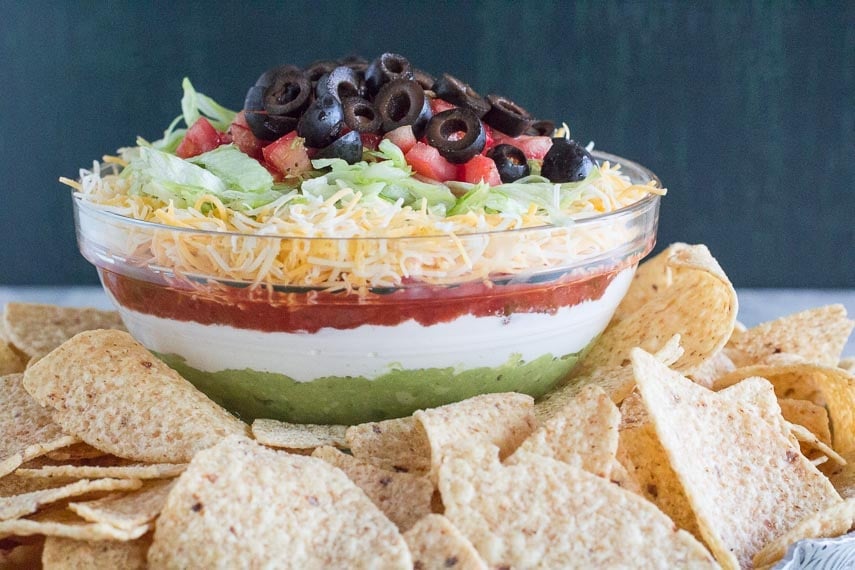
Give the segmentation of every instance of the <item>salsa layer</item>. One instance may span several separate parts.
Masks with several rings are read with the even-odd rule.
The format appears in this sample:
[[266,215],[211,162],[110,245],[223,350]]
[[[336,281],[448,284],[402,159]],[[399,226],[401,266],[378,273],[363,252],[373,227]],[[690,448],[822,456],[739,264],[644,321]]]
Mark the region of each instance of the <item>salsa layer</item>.
[[414,286],[398,288],[386,293],[370,293],[357,299],[351,294],[316,291],[302,292],[280,292],[264,286],[236,287],[216,283],[198,284],[188,281],[154,282],[137,279],[102,269],[100,273],[103,284],[122,307],[142,313],[170,319],[269,332],[317,332],[320,328],[350,329],[365,325],[394,326],[411,319],[424,326],[453,321],[463,315],[508,317],[515,313],[553,313],[561,308],[600,298],[621,267],[607,271],[582,277],[568,276],[545,283],[510,283],[476,282],[453,286]]
[[568,375],[578,359],[578,354],[557,357],[547,354],[528,363],[512,357],[505,365],[494,368],[481,367],[462,371],[451,368],[435,368],[411,370],[393,370],[373,380],[357,377],[323,377],[310,382],[297,382],[285,375],[251,370],[201,371],[187,365],[180,356],[158,353],[159,357],[212,399],[248,423],[258,418],[270,418],[297,423],[332,424],[348,425],[406,416],[419,409],[438,406],[462,400],[479,394],[514,391],[541,397]]

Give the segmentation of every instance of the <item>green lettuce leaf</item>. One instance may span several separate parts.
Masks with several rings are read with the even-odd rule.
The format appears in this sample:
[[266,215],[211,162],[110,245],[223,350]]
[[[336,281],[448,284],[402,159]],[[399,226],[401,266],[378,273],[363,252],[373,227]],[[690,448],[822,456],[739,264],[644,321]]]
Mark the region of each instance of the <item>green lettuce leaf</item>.
[[221,145],[213,150],[188,159],[192,163],[203,167],[217,176],[231,189],[249,193],[261,193],[270,190],[274,183],[272,175],[259,162],[245,154],[233,145]]
[[192,126],[201,116],[205,116],[216,129],[225,132],[235,117],[237,113],[222,106],[211,98],[203,94],[196,91],[189,79],[185,77],[182,82],[183,94],[181,104],[184,121],[187,127]]

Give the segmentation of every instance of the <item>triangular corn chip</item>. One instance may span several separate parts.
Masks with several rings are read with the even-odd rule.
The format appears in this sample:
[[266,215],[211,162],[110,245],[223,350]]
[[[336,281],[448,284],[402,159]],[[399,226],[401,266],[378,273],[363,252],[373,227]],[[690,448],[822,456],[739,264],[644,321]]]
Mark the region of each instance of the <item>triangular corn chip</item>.
[[51,418],[67,432],[75,435],[94,447],[121,457],[141,461],[175,463],[188,462],[197,451],[211,446],[230,434],[248,435],[248,427],[209,399],[191,384],[151,354],[127,333],[113,330],[101,330],[80,333],[29,368],[24,375],[24,387],[41,404],[52,409]]
[[723,567],[731,569],[750,564],[753,557],[767,542],[786,532],[807,515],[838,503],[841,499],[829,482],[800,452],[781,430],[758,413],[758,406],[734,401],[705,389],[666,367],[646,352],[636,348],[631,355],[639,389],[659,439],[696,515],[702,536]]

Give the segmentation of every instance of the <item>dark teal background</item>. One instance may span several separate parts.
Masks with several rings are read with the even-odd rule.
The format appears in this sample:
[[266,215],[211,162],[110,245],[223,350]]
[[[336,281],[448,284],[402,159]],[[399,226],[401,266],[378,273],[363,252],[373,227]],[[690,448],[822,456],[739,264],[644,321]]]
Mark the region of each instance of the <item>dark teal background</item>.
[[821,2],[425,2],[193,2],[0,2],[0,285],[95,283],[95,271],[76,253],[69,193],[55,181],[139,136],[155,139],[179,111],[180,79],[188,74],[198,89],[237,109],[247,88],[263,69],[281,63],[304,63],[358,52],[372,58],[383,51],[398,51],[429,72],[456,74],[482,92],[506,94],[540,117],[567,120],[577,138],[638,161],[656,172],[670,191],[663,204],[659,242],[706,242],[738,287],[855,287],[855,2]]

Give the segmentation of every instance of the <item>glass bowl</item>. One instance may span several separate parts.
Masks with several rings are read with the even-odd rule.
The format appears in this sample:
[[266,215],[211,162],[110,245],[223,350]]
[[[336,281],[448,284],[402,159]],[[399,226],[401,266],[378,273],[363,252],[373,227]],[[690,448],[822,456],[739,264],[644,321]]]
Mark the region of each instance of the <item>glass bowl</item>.
[[[214,400],[243,419],[274,418],[292,422],[351,424],[403,416],[421,408],[437,406],[488,392],[516,391],[540,397],[568,375],[587,346],[603,331],[628,288],[638,262],[654,247],[660,196],[652,194],[621,210],[580,220],[568,225],[456,235],[392,238],[318,238],[266,236],[185,229],[136,220],[108,211],[73,193],[78,244],[83,256],[97,267],[102,284],[134,337]],[[406,276],[396,282],[378,277],[371,288],[305,287],[283,282],[296,259],[309,260],[312,270],[339,273],[360,270],[360,259],[384,260]],[[264,279],[207,270],[226,254],[233,259],[247,251],[262,252],[246,263],[265,266]],[[634,183],[659,182],[652,173],[629,160],[595,151],[594,159],[618,164]]]

